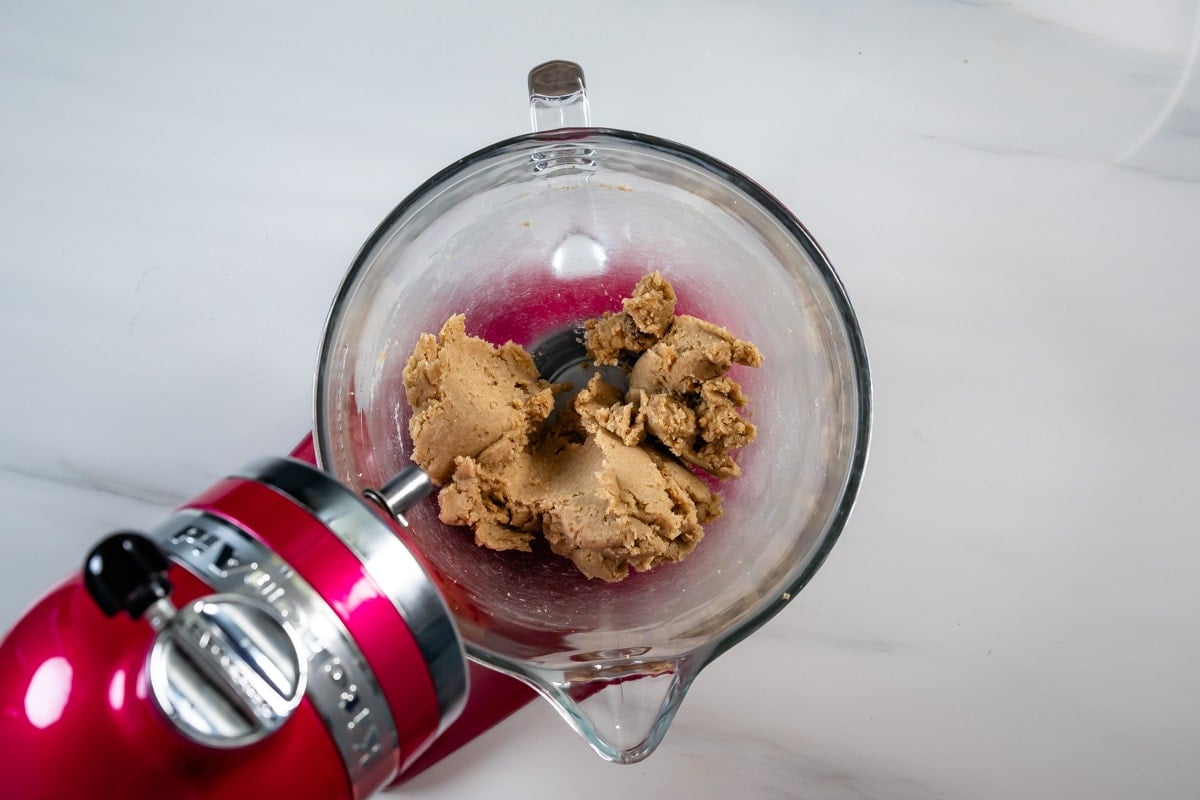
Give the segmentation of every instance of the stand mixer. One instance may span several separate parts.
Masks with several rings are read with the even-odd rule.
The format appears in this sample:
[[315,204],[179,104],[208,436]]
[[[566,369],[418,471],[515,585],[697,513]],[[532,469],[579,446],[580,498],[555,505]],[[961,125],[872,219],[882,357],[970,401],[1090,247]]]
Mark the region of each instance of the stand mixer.
[[[533,133],[498,143],[448,166],[405,199],[363,245],[334,300],[319,359],[313,438],[288,457],[259,460],[208,489],[146,534],[119,532],[101,541],[85,558],[84,569],[33,606],[0,646],[0,780],[11,797],[64,797],[87,789],[114,798],[158,795],[203,798],[258,791],[318,798],[366,797],[443,756],[540,693],[604,759],[631,764],[657,747],[692,681],[705,665],[778,612],[815,573],[846,522],[865,462],[870,414],[869,376],[860,332],[842,286],[813,238],[780,203],[739,172],[691,148],[641,134],[590,127],[582,69],[568,62],[548,62],[529,73]],[[409,462],[408,415],[400,373],[417,337],[459,311],[485,340],[523,343],[561,376],[584,361],[571,347],[579,321],[611,309],[642,273],[658,269],[677,289],[680,310],[730,328],[760,345],[765,368],[741,376],[761,438],[741,455],[742,477],[719,487],[726,507],[691,559],[613,584],[585,580],[560,561],[536,554],[485,552],[439,521],[428,478]],[[55,768],[64,753],[73,753],[74,769]]]

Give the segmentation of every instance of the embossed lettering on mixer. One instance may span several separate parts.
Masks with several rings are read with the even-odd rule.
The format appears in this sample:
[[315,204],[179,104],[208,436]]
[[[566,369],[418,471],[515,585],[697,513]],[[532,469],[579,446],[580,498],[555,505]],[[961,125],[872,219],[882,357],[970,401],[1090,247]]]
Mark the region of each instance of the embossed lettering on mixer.
[[333,694],[334,704],[325,712],[333,712],[329,722],[342,730],[356,766],[364,770],[377,759],[387,755],[381,731],[372,707],[376,701],[353,676],[360,671],[330,651],[327,643],[333,632],[326,630],[319,617],[312,619],[302,611],[303,599],[294,601],[286,588],[297,580],[294,570],[284,564],[277,564],[274,573],[248,555],[246,534],[223,526],[207,528],[195,523],[167,537],[170,546],[188,556],[191,565],[227,583],[236,580],[245,587],[245,592],[266,602],[298,633],[299,642],[305,651],[310,675],[328,685]]
[[[467,334],[464,315],[451,316],[437,336],[422,334],[404,370],[405,393],[412,410],[408,428],[413,440],[412,457],[442,488],[438,496],[441,522],[473,527],[477,544],[495,550],[533,551],[539,533],[553,553],[570,559],[586,577],[614,581],[688,556],[703,536],[703,525],[721,514],[720,498],[700,474],[719,480],[737,477],[741,470],[731,453],[754,440],[757,430],[740,411],[749,401],[728,373],[733,365],[760,367],[763,357],[756,347],[717,325],[675,311],[677,299],[672,285],[656,272],[644,276],[618,309],[585,322],[580,362],[554,367],[555,375],[539,375],[534,360],[520,345],[510,342],[498,347]],[[584,385],[550,382],[566,372],[583,379]]]

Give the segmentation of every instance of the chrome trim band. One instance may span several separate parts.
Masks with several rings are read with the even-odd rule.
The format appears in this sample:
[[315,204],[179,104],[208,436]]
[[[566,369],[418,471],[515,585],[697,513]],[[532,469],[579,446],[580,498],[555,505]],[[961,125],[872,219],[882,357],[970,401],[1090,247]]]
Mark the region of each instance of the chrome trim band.
[[164,553],[217,592],[242,596],[266,604],[291,626],[307,660],[308,683],[305,694],[325,724],[338,751],[357,799],[361,800],[390,783],[399,771],[400,746],[397,729],[384,695],[368,663],[340,619],[318,593],[283,560],[248,533],[209,513],[189,509],[176,512],[150,533]]
[[326,525],[360,561],[366,571],[386,595],[406,623],[428,667],[441,715],[437,732],[441,733],[458,716],[467,700],[468,674],[463,645],[450,612],[437,588],[422,566],[389,526],[369,508],[365,500],[327,474],[308,464],[290,459],[268,458],[253,462],[234,476],[255,481],[273,488],[301,505]]

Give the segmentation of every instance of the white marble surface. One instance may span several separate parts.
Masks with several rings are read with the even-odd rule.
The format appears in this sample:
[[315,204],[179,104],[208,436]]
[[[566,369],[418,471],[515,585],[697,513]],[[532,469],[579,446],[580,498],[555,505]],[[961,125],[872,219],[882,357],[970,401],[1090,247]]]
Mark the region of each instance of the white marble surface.
[[858,309],[873,361],[877,407],[872,459],[856,513],[825,568],[786,612],[714,664],[697,682],[659,753],[632,768],[603,764],[542,705],[530,708],[396,793],[413,797],[1180,798],[1200,797],[1200,540],[1194,523],[1199,392],[1200,82],[1195,73],[1200,9],[1180,0],[1014,2],[701,3],[473,4],[5,3],[0,10],[0,500],[0,627],[5,628],[105,530],[154,524],[168,508],[255,455],[284,453],[310,425],[311,375],[326,307],[357,245],[403,194],[458,155],[525,129],[524,72],[546,57],[573,57],[588,69],[595,122],[678,138],[743,168],[791,206],[832,256]]

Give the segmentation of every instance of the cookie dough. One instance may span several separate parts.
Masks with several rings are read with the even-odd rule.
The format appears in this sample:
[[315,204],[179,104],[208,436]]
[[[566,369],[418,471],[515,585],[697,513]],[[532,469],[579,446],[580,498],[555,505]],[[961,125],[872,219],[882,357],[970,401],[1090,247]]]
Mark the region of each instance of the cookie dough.
[[752,442],[756,430],[738,411],[747,401],[739,386],[725,374],[733,363],[758,366],[762,359],[755,346],[695,317],[674,316],[675,292],[657,272],[643,278],[621,310],[585,324],[588,353],[596,363],[629,365],[630,389],[624,393],[595,376],[569,403],[553,414],[555,395],[570,388],[541,380],[529,354],[511,342],[499,347],[466,334],[463,315],[450,317],[438,336],[422,335],[404,371],[405,391],[413,411],[410,421],[414,460],[439,484],[440,519],[447,524],[472,526],[477,544],[493,549],[531,551],[536,537],[542,536],[554,553],[569,558],[586,577],[614,581],[687,556],[703,536],[703,524],[721,515],[720,499],[683,461],[722,479],[739,474],[729,450]]
[[623,311],[585,323],[585,341],[590,355],[599,364],[617,364],[636,355],[624,404],[611,409],[600,423],[629,445],[636,445],[649,433],[677,457],[721,479],[737,476],[741,471],[729,452],[754,441],[757,429],[736,410],[748,402],[739,385],[725,375],[734,363],[759,368],[763,356],[752,343],[740,340],[726,329],[689,315],[674,316],[675,295],[671,286],[656,272],[639,281],[632,297],[623,302]]

